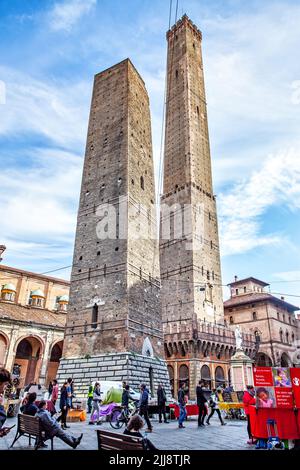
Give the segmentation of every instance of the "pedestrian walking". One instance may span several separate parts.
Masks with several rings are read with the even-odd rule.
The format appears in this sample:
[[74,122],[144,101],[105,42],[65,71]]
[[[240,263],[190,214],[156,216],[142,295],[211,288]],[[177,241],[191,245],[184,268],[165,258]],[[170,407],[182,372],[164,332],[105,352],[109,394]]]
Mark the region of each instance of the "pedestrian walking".
[[204,391],[204,385],[202,381],[199,381],[199,385],[196,388],[196,392],[198,411],[198,425],[199,427],[204,426],[204,421],[205,417],[207,414],[207,405],[206,407],[207,399],[205,398]]
[[147,428],[145,432],[152,432],[153,428],[149,418],[148,409],[149,411],[149,393],[147,389],[145,384],[141,384],[140,389],[141,393],[140,395],[139,412],[140,416],[143,416],[146,422],[147,426]]
[[51,400],[54,406],[55,406],[57,399],[58,399],[59,389],[58,383],[56,379],[54,379],[53,382],[53,387],[52,391]]
[[243,397],[244,410],[247,418],[247,429],[249,441],[248,439],[247,443],[250,444],[254,444],[257,442],[253,438],[251,430],[250,413],[249,407],[256,404],[255,394],[255,390],[253,385],[247,385]]
[[185,386],[186,385],[182,384],[178,392],[178,401],[180,412],[178,426],[179,424],[179,428],[185,428],[185,426],[183,424],[183,423],[187,416],[186,408],[185,393]]
[[219,415],[218,416],[222,426],[228,424],[223,421],[219,407],[219,400],[216,389],[213,389],[209,400],[209,404],[211,411],[206,421],[206,425],[210,425],[210,422],[209,422],[211,418],[214,414],[215,412]]
[[48,387],[48,400],[50,400],[52,395],[53,385],[52,381],[50,381]]
[[164,423],[168,423],[169,422],[166,417],[166,395],[164,387],[160,384],[158,385],[157,394],[158,411],[159,415],[159,423],[162,423],[162,415],[164,419]]
[[61,425],[62,429],[66,429],[70,427],[71,426],[67,426],[66,421],[67,423],[67,416],[69,407],[68,404],[68,382],[66,381],[61,388],[60,393],[60,403],[59,403],[61,414],[57,419],[57,422],[61,422]]
[[88,413],[90,414],[92,409],[93,395],[93,386],[94,385],[90,384],[87,397],[88,398],[87,403],[88,409]]
[[97,422],[96,420],[97,425],[101,425],[102,424],[100,420],[100,412],[101,392],[100,383],[96,382],[94,386],[93,393],[93,398],[92,407],[89,424],[94,426],[96,417],[97,417]]

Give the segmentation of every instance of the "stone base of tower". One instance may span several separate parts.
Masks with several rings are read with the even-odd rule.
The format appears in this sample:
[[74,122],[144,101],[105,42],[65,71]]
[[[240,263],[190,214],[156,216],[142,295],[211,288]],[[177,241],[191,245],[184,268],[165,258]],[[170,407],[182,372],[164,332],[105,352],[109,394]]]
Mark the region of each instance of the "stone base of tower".
[[75,358],[61,359],[57,375],[57,379],[60,384],[65,380],[70,377],[74,378],[75,391],[76,397],[86,397],[89,386],[93,381],[126,381],[133,389],[138,390],[141,383],[145,383],[150,391],[154,392],[154,397],[156,397],[157,384],[161,383],[164,387],[168,398],[171,398],[170,382],[166,362],[160,359],[149,357],[127,352],[124,353],[118,353],[98,355],[87,358]]

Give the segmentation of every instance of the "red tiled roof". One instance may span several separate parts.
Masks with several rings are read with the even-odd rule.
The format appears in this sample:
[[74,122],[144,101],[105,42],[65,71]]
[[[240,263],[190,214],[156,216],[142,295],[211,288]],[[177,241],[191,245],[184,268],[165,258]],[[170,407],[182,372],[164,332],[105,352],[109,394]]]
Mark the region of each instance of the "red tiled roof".
[[5,302],[0,302],[0,323],[2,319],[6,319],[18,321],[29,322],[37,324],[41,324],[55,327],[64,328],[66,321],[66,313],[56,313],[46,309],[42,309],[22,306],[20,305],[7,303]]
[[249,303],[255,303],[265,301],[267,301],[278,304],[285,308],[291,309],[291,310],[295,311],[299,310],[299,307],[293,305],[268,293],[258,293],[254,292],[256,293],[251,293],[243,295],[234,296],[224,302],[224,308],[233,307]]

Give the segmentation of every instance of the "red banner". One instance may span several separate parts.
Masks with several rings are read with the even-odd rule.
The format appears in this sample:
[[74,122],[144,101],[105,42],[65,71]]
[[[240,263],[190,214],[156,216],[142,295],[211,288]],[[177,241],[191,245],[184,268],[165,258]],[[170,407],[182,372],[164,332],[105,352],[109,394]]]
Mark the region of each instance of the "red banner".
[[300,408],[300,368],[291,368],[290,371],[292,385],[292,389],[294,394],[295,407]]
[[276,403],[278,408],[293,408],[294,404],[293,403],[293,395],[292,388],[281,388],[275,387],[275,391]]
[[254,378],[254,385],[257,387],[263,386],[266,387],[273,387],[274,385],[273,379],[272,368],[270,367],[255,367],[253,368]]

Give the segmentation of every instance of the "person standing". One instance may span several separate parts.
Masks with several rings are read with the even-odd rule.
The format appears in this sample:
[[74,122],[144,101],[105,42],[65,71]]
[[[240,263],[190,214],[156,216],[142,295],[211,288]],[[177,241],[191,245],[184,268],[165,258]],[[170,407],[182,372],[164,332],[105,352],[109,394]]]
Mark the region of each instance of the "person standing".
[[12,383],[11,376],[10,372],[4,368],[0,368],[0,437],[4,437],[5,436],[10,432],[10,428],[6,427],[3,426],[6,420],[7,416],[4,407],[4,396],[3,398],[4,391],[6,386]]
[[250,406],[256,404],[255,394],[255,390],[253,385],[248,385],[246,386],[247,390],[244,392],[243,399],[244,409],[247,419],[247,429],[249,440],[246,442],[249,444],[255,444],[256,442],[253,438],[251,430],[250,413]]
[[53,382],[51,381],[49,382],[48,391],[48,400],[50,400],[52,395],[53,387]]
[[129,385],[125,385],[123,388],[122,396],[122,400],[121,404],[124,409],[125,415],[128,416],[129,416],[129,407],[130,391],[129,393],[130,388]]
[[52,391],[51,400],[54,406],[55,406],[56,402],[58,398],[59,388],[58,383],[56,379],[54,379],[53,382],[53,387]]
[[100,420],[100,408],[101,396],[101,392],[100,383],[96,382],[94,386],[93,393],[93,400],[92,407],[89,424],[94,426],[94,421],[96,415],[97,417],[97,425],[101,425],[102,424]]
[[71,377],[67,379],[67,390],[68,398],[67,402],[68,404],[68,408],[72,408],[72,400],[75,395],[74,394],[74,382],[72,378]]
[[179,420],[178,425],[179,423],[179,428],[185,428],[185,426],[183,424],[183,423],[187,416],[186,408],[185,391],[185,386],[186,385],[182,384],[178,392],[178,401],[180,412],[179,416]]
[[162,415],[164,419],[164,423],[168,423],[168,421],[166,417],[166,395],[164,387],[160,384],[158,385],[157,394],[158,411],[159,415],[159,423],[162,423]]
[[67,388],[68,386],[68,382],[65,382],[61,388],[60,393],[60,400],[59,407],[60,405],[61,415],[58,417],[57,422],[61,421],[61,425],[62,429],[66,429],[70,427],[66,425],[68,410],[68,393]]
[[204,426],[204,421],[205,417],[207,414],[207,409],[206,405],[207,401],[204,394],[204,385],[202,381],[199,381],[199,385],[196,388],[197,403],[198,409],[198,425],[199,427]]
[[146,422],[147,426],[147,428],[145,432],[152,432],[153,428],[149,418],[148,409],[149,411],[149,393],[147,389],[145,384],[141,384],[140,389],[141,393],[140,395],[139,412],[140,416],[143,416]]
[[90,414],[92,409],[93,395],[93,386],[91,383],[88,390],[88,394],[87,396],[88,400],[87,403],[88,409],[88,413]]
[[215,390],[214,388],[210,397],[209,404],[211,411],[206,421],[206,425],[210,425],[210,422],[209,422],[211,418],[214,414],[215,412],[219,415],[218,416],[222,426],[228,424],[224,422],[222,418],[218,403],[219,403],[219,401],[216,388]]

